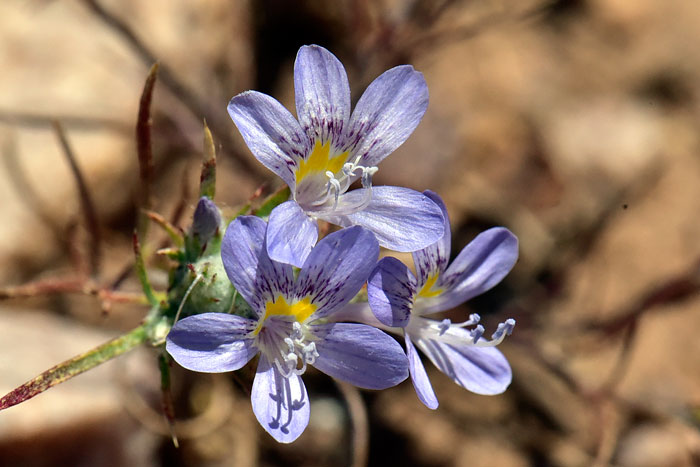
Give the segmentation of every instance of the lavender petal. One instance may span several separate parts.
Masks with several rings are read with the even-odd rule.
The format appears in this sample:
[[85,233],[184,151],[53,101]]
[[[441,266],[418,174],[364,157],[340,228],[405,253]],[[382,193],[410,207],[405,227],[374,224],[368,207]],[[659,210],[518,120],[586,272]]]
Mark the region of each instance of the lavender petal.
[[428,313],[447,310],[465,302],[471,298],[487,291],[499,283],[511,270],[518,258],[518,240],[508,229],[498,227],[484,231],[465,247],[445,272],[440,284],[446,290],[437,297],[425,299],[421,307],[423,313]]
[[310,297],[311,301],[317,308],[310,318],[311,320],[327,316],[346,304],[353,298],[364,284],[375,265],[379,251],[378,244],[372,233],[360,227],[352,227],[332,233],[321,240],[312,251],[300,271],[295,286],[295,296],[300,299]]
[[413,303],[413,298],[417,290],[416,278],[406,265],[394,257],[386,257],[379,261],[368,279],[367,290],[369,304],[373,313],[382,324],[393,327],[405,327],[408,323]]
[[350,120],[350,128],[346,135],[352,159],[360,154],[362,166],[375,166],[384,158],[400,146],[412,133],[424,115],[428,104],[428,89],[422,74],[408,65],[401,65],[386,71],[372,82],[361,97],[357,104]]
[[485,395],[491,395],[503,393],[512,381],[512,373],[509,363],[500,351],[494,347],[478,347],[467,344],[455,346],[432,339],[425,340],[421,339],[415,342],[439,370],[444,373],[460,386],[474,393]]
[[346,73],[342,64],[334,55],[324,48],[314,45],[301,47],[296,58],[294,71],[295,102],[299,122],[311,141],[321,140],[322,144],[329,140],[336,145],[342,142],[341,133],[347,127],[351,112],[350,89]]
[[253,411],[260,425],[274,438],[281,443],[291,443],[299,437],[308,425],[310,413],[310,405],[305,386],[300,376],[293,374],[287,379],[261,354],[251,392],[251,400]]
[[423,192],[423,194],[432,200],[440,209],[443,215],[444,223],[444,234],[439,240],[423,249],[415,251],[412,254],[416,270],[416,274],[420,288],[431,276],[444,273],[450,258],[451,246],[451,225],[446,207],[440,196],[429,190]]
[[291,285],[294,281],[292,268],[289,264],[278,263],[270,260],[265,245],[265,237],[267,225],[262,219],[254,216],[240,216],[233,221],[227,229],[222,242],[221,252],[223,264],[228,276],[238,291],[258,315],[263,316],[266,301],[273,299],[278,292],[285,292],[291,290]]
[[275,261],[290,264],[300,268],[316,243],[318,236],[318,226],[316,221],[308,216],[295,201],[291,200],[278,205],[271,213],[266,236],[268,256]]
[[[322,218],[332,223],[343,226],[360,225],[373,232],[381,246],[395,251],[410,252],[424,248],[438,241],[444,235],[444,219],[440,208],[429,198],[421,193],[407,188],[388,186],[372,187],[372,198],[369,204],[365,209],[355,213],[346,215],[329,215]],[[353,202],[354,198],[363,196],[363,190],[354,190],[345,194],[348,204]]]
[[415,347],[411,341],[410,336],[406,333],[405,338],[407,355],[409,363],[409,369],[414,388],[420,401],[427,407],[433,410],[437,408],[439,404],[432,386],[426,372],[425,368]]
[[295,169],[298,161],[310,151],[311,143],[308,137],[291,113],[272,97],[255,91],[246,91],[232,98],[228,105],[228,111],[232,119],[238,128],[244,140],[253,154],[262,164],[284,180],[291,189],[295,189]]
[[312,326],[313,331],[319,339],[315,343],[319,354],[314,364],[316,368],[332,377],[342,380],[359,387],[369,389],[383,389],[394,386],[407,378],[408,374],[408,366],[406,357],[401,347],[392,337],[373,327],[361,324],[349,323],[336,323]]
[[252,340],[247,337],[248,333],[255,329],[256,322],[252,320],[233,315],[221,313],[204,313],[198,315],[190,316],[178,321],[172,328],[166,339],[166,349],[178,364],[188,369],[200,372],[217,373],[237,370],[244,366],[258,351]]

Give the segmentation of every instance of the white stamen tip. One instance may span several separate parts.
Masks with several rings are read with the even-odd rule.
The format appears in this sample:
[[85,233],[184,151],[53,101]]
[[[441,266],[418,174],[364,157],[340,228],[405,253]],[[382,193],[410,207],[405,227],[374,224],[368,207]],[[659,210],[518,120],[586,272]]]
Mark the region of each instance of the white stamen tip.
[[474,344],[476,344],[478,340],[482,337],[485,330],[485,328],[481,325],[477,325],[474,329],[470,331],[470,335]]
[[451,320],[447,318],[444,318],[440,324],[438,324],[439,334],[441,336],[445,334],[445,333],[449,328],[451,324]]

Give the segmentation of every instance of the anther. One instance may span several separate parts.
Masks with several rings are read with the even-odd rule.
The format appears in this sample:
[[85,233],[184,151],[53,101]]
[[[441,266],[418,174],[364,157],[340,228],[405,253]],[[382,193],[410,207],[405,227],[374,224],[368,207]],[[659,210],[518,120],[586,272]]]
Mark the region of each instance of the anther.
[[438,324],[439,334],[440,336],[444,335],[446,331],[450,328],[451,324],[451,320],[447,318],[444,318],[440,324]]
[[485,330],[483,326],[481,325],[477,325],[474,329],[470,331],[470,335],[472,339],[473,344],[476,344],[478,340],[482,337]]

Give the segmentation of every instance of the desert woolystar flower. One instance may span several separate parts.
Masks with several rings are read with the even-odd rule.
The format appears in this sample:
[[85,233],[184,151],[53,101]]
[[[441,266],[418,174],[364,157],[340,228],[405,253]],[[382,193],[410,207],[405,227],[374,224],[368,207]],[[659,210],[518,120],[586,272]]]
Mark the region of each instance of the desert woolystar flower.
[[[500,324],[490,340],[482,337],[484,329],[477,314],[472,314],[464,323],[451,323],[448,318],[440,321],[423,317],[429,314],[449,310],[490,289],[501,281],[513,267],[518,257],[518,242],[516,237],[505,228],[498,227],[484,231],[465,247],[448,268],[451,240],[449,219],[443,202],[437,194],[426,190],[425,194],[435,201],[443,210],[445,222],[445,234],[438,242],[413,254],[417,277],[399,260],[389,257],[380,260],[368,281],[368,301],[374,316],[385,326],[403,328],[411,377],[419,399],[429,408],[436,409],[438,402],[414,344],[424,352],[435,366],[461,386],[477,394],[497,394],[503,392],[511,382],[512,376],[510,366],[501,352],[495,348],[513,329],[515,322],[512,318]],[[474,326],[470,331],[464,328]]]
[[[426,196],[408,188],[385,186],[372,187],[372,176],[377,170],[377,164],[405,141],[417,126],[427,108],[428,92],[423,75],[407,65],[398,66],[387,71],[373,81],[358,101],[352,114],[349,84],[344,67],[336,57],[324,48],[312,45],[302,47],[297,54],[294,69],[295,102],[298,121],[273,97],[254,91],[244,92],[234,97],[228,105],[229,113],[251,151],[260,162],[284,180],[291,190],[291,199],[275,208],[270,215],[267,236],[268,255],[274,260],[300,266],[318,239],[318,219],[345,227],[359,224],[374,233],[380,245],[393,250],[407,252],[426,247],[439,239],[443,232],[443,221],[440,209]],[[347,191],[356,180],[361,180],[361,188]]]
[[265,247],[266,222],[254,216],[244,216],[234,220],[226,231],[222,245],[222,258],[227,275],[256,315],[254,319],[223,313],[204,313],[185,318],[175,324],[167,338],[166,349],[180,365],[191,370],[203,372],[225,372],[240,369],[256,355],[260,355],[251,395],[253,411],[261,425],[279,442],[292,442],[303,432],[309,421],[309,401],[301,376],[309,364],[331,376],[363,388],[382,389],[396,385],[408,377],[407,359],[400,345],[392,338],[378,329],[364,324],[331,322],[328,318],[347,304],[361,288],[376,263],[379,247],[372,233],[358,226],[335,232],[322,239],[311,251],[296,278],[291,265],[270,260]]

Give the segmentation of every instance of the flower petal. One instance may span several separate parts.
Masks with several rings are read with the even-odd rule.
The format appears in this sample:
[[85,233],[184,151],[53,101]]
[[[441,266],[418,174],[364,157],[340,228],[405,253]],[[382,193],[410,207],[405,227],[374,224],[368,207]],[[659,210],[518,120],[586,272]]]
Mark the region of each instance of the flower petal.
[[251,400],[253,411],[260,425],[274,438],[281,443],[290,443],[299,437],[309,423],[310,405],[304,384],[300,376],[293,374],[288,378],[283,377],[276,367],[271,365],[265,356],[261,354],[251,392]]
[[499,283],[511,270],[518,258],[518,240],[507,228],[498,227],[484,231],[465,247],[445,272],[440,284],[446,290],[441,295],[421,301],[421,313],[428,313],[447,310],[463,303],[471,298],[487,291]]
[[223,264],[228,276],[238,291],[260,317],[264,312],[265,303],[274,297],[279,292],[287,292],[291,290],[291,285],[294,281],[291,265],[271,261],[268,256],[265,244],[265,236],[267,225],[263,220],[255,216],[240,216],[233,221],[227,229],[222,242],[221,252]]
[[272,97],[255,91],[246,91],[232,98],[228,105],[228,112],[254,156],[265,166],[283,179],[293,191],[295,187],[295,170],[298,160],[304,157],[309,152],[311,145],[308,137],[291,113]]
[[478,347],[467,344],[455,346],[430,339],[420,339],[415,342],[429,358],[437,368],[462,387],[477,394],[488,395],[500,394],[508,387],[512,379],[512,373],[509,363],[500,351],[494,347]]
[[371,83],[359,100],[352,115],[346,137],[351,154],[350,159],[354,159],[357,155],[361,155],[361,164],[365,166],[374,166],[396,149],[410,136],[424,115],[428,104],[428,88],[422,74],[414,70],[412,66],[402,65],[386,71]]
[[327,316],[346,304],[356,295],[369,276],[376,263],[379,252],[378,244],[372,233],[360,227],[353,227],[332,233],[321,240],[311,252],[299,273],[295,286],[295,293],[298,298],[302,299],[308,296],[317,309],[309,318],[312,320]]
[[276,261],[290,264],[300,268],[316,243],[318,236],[318,228],[317,221],[309,217],[295,201],[290,200],[274,208],[270,215],[266,237],[267,243],[267,251],[270,258]]
[[329,139],[336,145],[341,142],[341,136],[349,121],[351,106],[349,85],[345,69],[339,60],[331,53],[323,47],[312,45],[301,47],[297,55],[294,68],[294,77],[295,97],[297,116],[302,127],[312,141],[320,140],[323,145]]
[[201,372],[219,373],[237,370],[244,366],[258,351],[252,340],[247,338],[247,334],[255,329],[256,321],[234,315],[219,313],[204,313],[183,318],[175,324],[166,338],[166,349],[179,365],[190,370]]
[[377,263],[377,265],[369,277],[367,287],[368,301],[373,313],[382,324],[393,327],[405,327],[408,323],[413,303],[413,298],[417,290],[416,278],[406,265],[394,257],[385,257]]
[[406,357],[401,347],[393,338],[376,328],[362,324],[348,323],[336,323],[334,324],[312,325],[313,332],[320,339],[314,341],[319,355],[313,365],[321,371],[335,378],[342,380],[359,387],[369,389],[383,389],[394,386],[407,378],[408,374],[408,365]]
[[[323,219],[335,224],[343,226],[360,225],[373,232],[381,246],[395,251],[410,252],[427,247],[441,238],[444,232],[444,220],[440,207],[422,193],[407,188],[388,186],[372,187],[372,197],[370,203],[364,210],[349,215],[324,215]],[[343,195],[347,203],[357,202],[354,198],[362,197],[365,190],[354,190]]]
[[433,410],[437,408],[439,404],[436,396],[426,372],[425,368],[416,349],[411,341],[410,336],[406,333],[405,338],[408,361],[409,361],[409,369],[413,384],[419,399],[425,406]]
[[418,280],[419,288],[425,284],[429,277],[443,273],[447,267],[449,261],[451,249],[451,225],[446,207],[440,196],[429,190],[427,190],[422,193],[432,200],[440,209],[443,215],[444,223],[444,234],[438,241],[425,248],[416,251],[412,254]]

